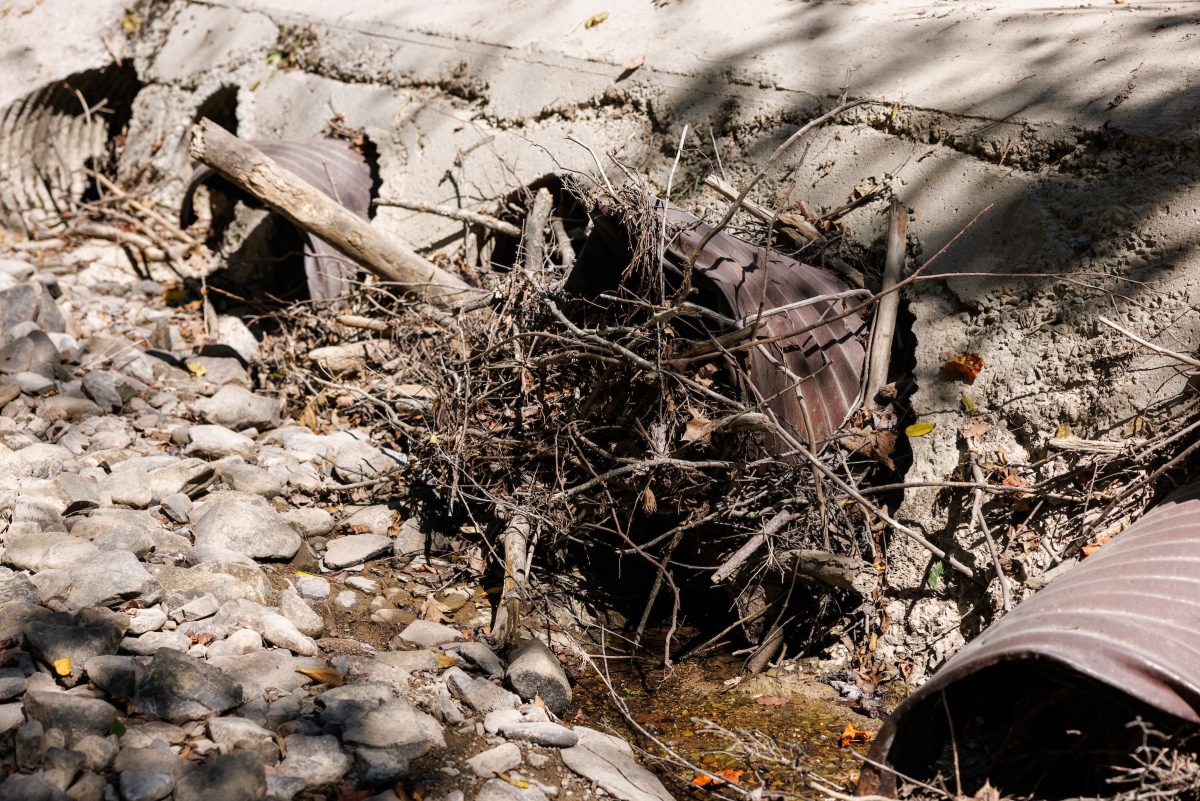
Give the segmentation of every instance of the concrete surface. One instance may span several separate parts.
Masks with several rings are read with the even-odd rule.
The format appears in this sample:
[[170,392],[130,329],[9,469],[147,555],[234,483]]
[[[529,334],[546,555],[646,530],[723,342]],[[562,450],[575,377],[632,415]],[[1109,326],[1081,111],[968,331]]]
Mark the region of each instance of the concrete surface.
[[[932,435],[913,440],[912,481],[960,477],[961,394],[969,393],[994,426],[985,443],[988,456],[1027,466],[1043,456],[1044,440],[1065,423],[1082,436],[1118,436],[1129,419],[1167,416],[1187,381],[1161,357],[1148,357],[1095,325],[1096,314],[1110,315],[1170,347],[1190,352],[1200,336],[1194,309],[1200,285],[1196,248],[1200,169],[1196,157],[1200,120],[1200,9],[1189,3],[901,2],[724,2],[720,0],[579,2],[355,3],[338,0],[232,0],[161,5],[129,41],[113,44],[133,60],[144,86],[136,100],[122,169],[131,175],[148,163],[178,186],[185,172],[185,132],[203,104],[214,97],[235,98],[239,134],[293,138],[319,135],[336,113],[379,145],[382,194],[481,207],[550,172],[595,171],[583,142],[662,187],[684,123],[692,126],[676,185],[695,184],[719,162],[732,181],[747,178],[797,123],[830,106],[849,78],[850,95],[873,100],[788,154],[754,197],[776,208],[802,199],[814,210],[830,210],[877,186],[890,187],[914,209],[909,229],[917,261],[933,254],[990,207],[929,272],[971,275],[917,285],[908,298],[917,390],[911,401],[918,418],[939,424]],[[78,66],[102,63],[92,31],[109,31],[122,6],[98,2],[68,24],[61,0],[0,4],[31,9],[0,16],[0,40],[24,43],[0,55],[23,66],[0,80],[0,99],[80,67],[53,68],[62,51],[39,49],[36,25],[58,24],[63,36],[82,41]],[[922,646],[916,672],[959,647],[964,606],[948,598],[926,598],[889,609],[897,625],[880,647],[901,655]],[[949,525],[935,490],[914,490],[898,513],[941,543],[954,542],[986,567],[978,537]],[[438,247],[459,229],[455,224],[388,208],[376,222],[423,246]],[[899,540],[890,548],[888,578],[898,599],[917,594],[930,563],[924,553]],[[878,250],[883,232],[882,200],[853,211],[843,220],[848,236]],[[940,363],[965,351],[983,354],[988,366],[971,389],[942,380]],[[723,208],[719,199],[697,190],[688,199],[699,210]],[[1049,549],[1030,556],[1029,571],[1044,570],[1055,558]],[[297,70],[272,65],[279,55],[296,56]],[[589,28],[584,22],[602,10],[609,18]]]

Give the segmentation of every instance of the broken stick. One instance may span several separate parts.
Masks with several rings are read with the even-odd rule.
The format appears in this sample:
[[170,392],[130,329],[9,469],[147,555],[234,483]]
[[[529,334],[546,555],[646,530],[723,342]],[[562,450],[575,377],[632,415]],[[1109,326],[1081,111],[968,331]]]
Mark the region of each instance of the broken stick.
[[475,298],[483,292],[469,286],[460,278],[441,269],[400,242],[378,230],[305,181],[283,168],[252,145],[206,119],[193,127],[190,154],[304,230],[310,232],[385,280],[393,282],[433,303],[444,306]]
[[868,369],[863,400],[867,403],[873,402],[879,391],[887,382],[899,303],[899,293],[894,291],[900,280],[906,248],[907,207],[894,197],[890,210],[886,257],[880,291],[881,295],[874,320],[868,359]]

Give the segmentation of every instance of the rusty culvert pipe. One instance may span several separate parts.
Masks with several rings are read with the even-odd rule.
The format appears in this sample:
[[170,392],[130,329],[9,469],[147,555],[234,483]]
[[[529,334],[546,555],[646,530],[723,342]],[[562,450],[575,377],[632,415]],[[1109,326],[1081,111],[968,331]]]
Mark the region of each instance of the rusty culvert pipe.
[[971,795],[987,780],[1007,795],[1054,798],[1115,793],[1113,765],[1130,764],[1129,754],[1142,743],[1143,731],[1128,724],[1139,716],[1167,734],[1193,730],[1200,724],[1200,480],[1175,493],[1080,566],[1029,599],[966,646],[900,705],[877,736],[859,785],[860,794],[896,795],[899,774],[927,781],[939,774],[953,790],[957,773],[963,792]]

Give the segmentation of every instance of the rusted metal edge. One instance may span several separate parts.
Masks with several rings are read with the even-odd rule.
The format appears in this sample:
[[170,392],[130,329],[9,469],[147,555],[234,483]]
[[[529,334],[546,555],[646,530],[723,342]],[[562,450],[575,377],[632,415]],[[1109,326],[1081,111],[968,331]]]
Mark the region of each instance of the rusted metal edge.
[[[1007,663],[1053,665],[1082,685],[1099,684],[1185,725],[1200,725],[1200,480],[1175,493],[1082,564],[1023,603],[968,644],[897,708],[876,737],[858,788],[861,794],[895,794],[898,773],[906,767],[895,762],[905,738],[919,737],[914,724],[957,685],[987,669]],[[1022,732],[1013,732],[1013,740],[1022,740]]]

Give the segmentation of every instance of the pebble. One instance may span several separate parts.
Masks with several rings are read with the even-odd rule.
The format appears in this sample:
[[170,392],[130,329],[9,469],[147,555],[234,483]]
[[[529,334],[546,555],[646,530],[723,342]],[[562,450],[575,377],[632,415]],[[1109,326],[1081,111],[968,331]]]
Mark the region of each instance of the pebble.
[[325,600],[329,597],[330,591],[330,585],[329,581],[318,576],[305,575],[297,577],[295,584],[298,591],[303,598],[310,601],[320,601]]
[[328,542],[323,560],[326,567],[332,570],[336,570],[357,565],[385,553],[391,549],[392,541],[390,537],[376,534],[353,534],[332,539]]
[[146,676],[139,682],[132,699],[135,706],[142,712],[173,723],[191,720],[202,720],[214,714],[218,714],[242,703],[244,696],[241,686],[226,674],[207,663],[176,651],[161,649],[154,654]]
[[266,500],[256,495],[230,492],[219,494],[204,504],[194,528],[195,545],[214,545],[257,559],[290,559],[299,549],[301,541],[299,535],[283,521]]
[[279,775],[296,777],[304,780],[305,784],[319,786],[335,784],[351,769],[353,759],[343,751],[337,738],[330,735],[312,736],[297,734],[285,738],[286,757],[276,770]]
[[484,778],[490,778],[498,774],[505,773],[519,766],[522,761],[522,755],[519,747],[511,743],[505,743],[478,754],[467,761],[469,767],[475,775]]
[[499,729],[499,733],[508,739],[524,741],[548,747],[561,748],[566,748],[574,746],[578,743],[579,737],[574,731],[556,723],[550,722],[523,722],[515,724],[503,726]]
[[398,635],[401,639],[418,646],[433,647],[463,639],[461,632],[448,626],[421,619],[408,624]]
[[569,681],[557,657],[541,640],[531,639],[519,647],[511,657],[505,675],[506,683],[524,700],[529,701],[539,696],[548,709],[556,715],[561,715],[570,703],[572,695]]

